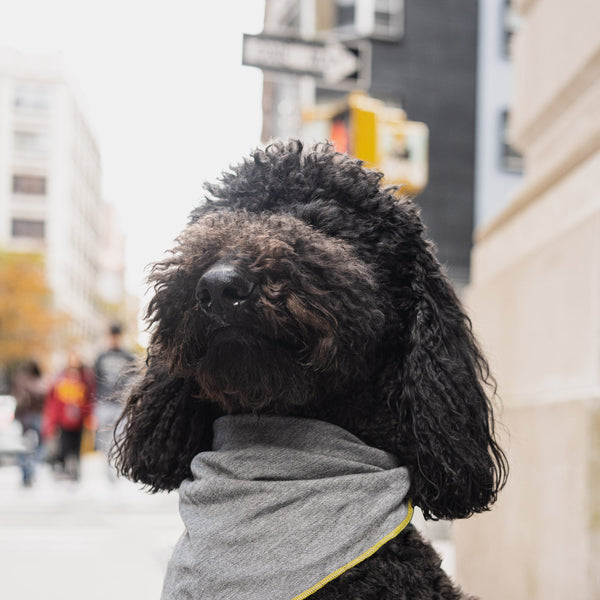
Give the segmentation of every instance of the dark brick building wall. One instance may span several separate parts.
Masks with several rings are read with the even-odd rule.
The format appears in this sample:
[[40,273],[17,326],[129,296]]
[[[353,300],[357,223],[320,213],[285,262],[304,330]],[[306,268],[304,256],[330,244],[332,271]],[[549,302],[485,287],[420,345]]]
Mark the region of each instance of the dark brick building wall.
[[370,95],[388,102],[399,104],[406,110],[409,119],[426,122],[430,130],[429,153],[429,183],[417,199],[430,235],[438,247],[440,260],[446,265],[451,276],[459,283],[465,283],[468,279],[474,208],[475,126],[477,35],[477,0],[405,0],[405,35],[400,42],[372,41],[372,73]]

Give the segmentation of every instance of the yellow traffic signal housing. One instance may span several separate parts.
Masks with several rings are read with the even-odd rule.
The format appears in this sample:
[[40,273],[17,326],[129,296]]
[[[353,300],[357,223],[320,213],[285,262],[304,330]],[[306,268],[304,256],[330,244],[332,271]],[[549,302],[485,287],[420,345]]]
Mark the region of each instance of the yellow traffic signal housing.
[[350,112],[350,122],[352,134],[352,153],[355,157],[364,161],[368,164],[374,166],[378,165],[379,154],[377,145],[378,139],[378,127],[380,102],[360,93],[354,93],[349,95],[347,100]]
[[384,172],[384,181],[389,184],[401,185],[404,192],[415,196],[425,188],[428,178],[428,140],[429,132],[426,123],[407,121],[405,112],[400,108],[386,106],[383,102],[359,92],[355,92],[348,95],[344,101],[316,106],[303,113],[304,136],[319,139],[327,138],[332,141],[340,152],[346,152],[364,161],[366,165]]

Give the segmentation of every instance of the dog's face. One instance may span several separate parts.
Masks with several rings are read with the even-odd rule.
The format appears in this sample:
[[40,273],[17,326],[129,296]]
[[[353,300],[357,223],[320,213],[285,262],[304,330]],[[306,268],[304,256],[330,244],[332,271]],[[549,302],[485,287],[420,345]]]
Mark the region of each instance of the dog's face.
[[290,213],[252,213],[242,209],[207,211],[185,230],[168,260],[156,266],[152,277],[156,285],[156,295],[151,306],[160,322],[154,336],[153,353],[168,364],[172,373],[195,378],[204,394],[229,412],[266,410],[287,414],[296,407],[322,402],[324,398],[343,393],[369,377],[384,328],[386,298],[379,288],[378,275],[370,264],[361,258],[349,242],[323,232]]

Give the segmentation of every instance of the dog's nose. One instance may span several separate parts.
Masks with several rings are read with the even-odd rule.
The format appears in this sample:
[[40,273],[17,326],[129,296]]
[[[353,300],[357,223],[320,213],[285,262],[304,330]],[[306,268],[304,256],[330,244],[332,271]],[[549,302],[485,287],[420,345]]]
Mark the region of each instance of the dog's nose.
[[196,292],[197,301],[202,308],[217,313],[223,313],[226,309],[239,307],[247,301],[254,288],[254,284],[238,269],[230,265],[215,265],[202,275],[197,285]]

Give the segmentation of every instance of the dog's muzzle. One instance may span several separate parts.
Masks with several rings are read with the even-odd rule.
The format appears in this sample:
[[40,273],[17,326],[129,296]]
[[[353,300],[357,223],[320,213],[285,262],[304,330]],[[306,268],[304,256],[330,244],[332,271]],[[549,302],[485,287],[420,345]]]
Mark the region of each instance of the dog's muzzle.
[[239,308],[249,300],[255,287],[255,285],[246,274],[234,266],[225,264],[217,264],[204,273],[198,282],[196,289],[196,298],[200,307],[205,311],[220,315],[230,310]]

